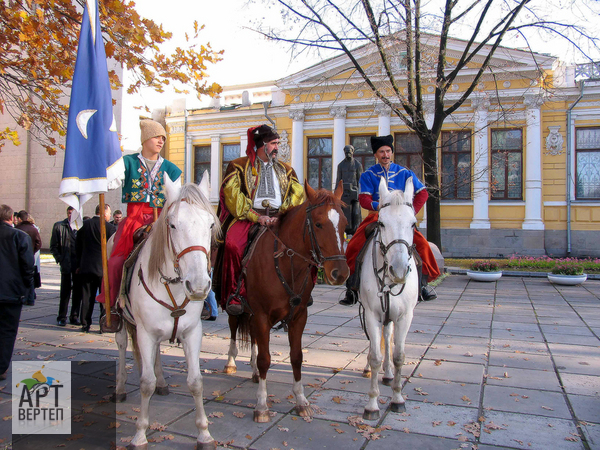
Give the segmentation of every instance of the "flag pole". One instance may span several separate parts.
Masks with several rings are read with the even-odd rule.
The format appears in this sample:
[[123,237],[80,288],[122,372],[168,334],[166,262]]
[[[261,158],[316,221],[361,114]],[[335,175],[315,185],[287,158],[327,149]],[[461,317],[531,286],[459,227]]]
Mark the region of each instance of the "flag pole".
[[158,218],[158,210],[155,206],[153,209],[153,222],[156,222]]
[[100,233],[101,247],[102,265],[103,275],[104,301],[107,327],[110,328],[111,324],[111,307],[109,287],[107,257],[106,234],[105,205],[105,193],[99,193],[100,219]]

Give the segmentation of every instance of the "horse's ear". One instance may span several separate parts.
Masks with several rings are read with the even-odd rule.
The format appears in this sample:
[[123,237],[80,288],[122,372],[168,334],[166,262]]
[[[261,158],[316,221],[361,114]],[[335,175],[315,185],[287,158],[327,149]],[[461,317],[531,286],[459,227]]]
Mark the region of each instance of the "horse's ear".
[[412,203],[413,198],[414,194],[414,185],[412,177],[411,177],[406,180],[404,193],[405,201],[406,202]]
[[180,185],[170,179],[169,175],[165,171],[164,182],[164,189],[166,201],[166,204],[169,204],[176,200],[178,196],[181,189]]
[[341,200],[343,193],[343,180],[340,180],[334,192],[334,196],[339,200]]
[[389,195],[389,191],[387,185],[387,183],[384,177],[380,177],[379,192],[379,203],[382,204],[387,202],[387,199]]
[[314,203],[314,199],[316,198],[316,193],[314,189],[309,185],[308,180],[305,179],[305,191],[307,195],[308,199],[311,203]]
[[209,197],[210,188],[209,171],[205,170],[201,180],[198,184],[200,190],[204,196],[208,199]]

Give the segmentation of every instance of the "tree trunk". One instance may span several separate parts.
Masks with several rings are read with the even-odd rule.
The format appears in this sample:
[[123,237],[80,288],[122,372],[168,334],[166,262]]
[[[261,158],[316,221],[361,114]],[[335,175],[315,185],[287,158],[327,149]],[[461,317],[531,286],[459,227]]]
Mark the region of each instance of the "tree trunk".
[[441,224],[440,201],[440,194],[437,161],[437,152],[436,139],[428,139],[421,136],[422,140],[422,145],[424,168],[424,176],[429,195],[426,206],[427,216],[427,240],[437,245],[442,252],[441,237]]

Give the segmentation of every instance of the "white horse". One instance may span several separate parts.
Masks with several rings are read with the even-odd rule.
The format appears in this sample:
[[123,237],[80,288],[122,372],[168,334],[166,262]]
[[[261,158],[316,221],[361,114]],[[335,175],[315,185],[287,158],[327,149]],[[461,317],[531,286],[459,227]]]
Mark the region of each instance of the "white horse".
[[126,397],[125,384],[127,376],[125,364],[128,331],[132,337],[135,358],[140,370],[141,409],[136,424],[136,433],[131,442],[130,448],[147,449],[146,431],[149,425],[149,401],[154,392],[166,394],[167,390],[160,362],[160,342],[177,339],[182,342],[188,369],[187,383],[196,404],[196,425],[198,429],[197,449],[216,449],[216,444],[208,430],[208,423],[203,404],[203,387],[199,361],[202,336],[201,314],[204,301],[211,289],[210,268],[210,250],[212,237],[219,227],[219,222],[208,199],[208,177],[206,173],[199,185],[189,184],[178,186],[165,175],[165,205],[144,246],[135,265],[129,295],[131,302],[128,308],[135,323],[126,322],[126,326],[115,335],[119,350],[119,366],[115,396],[117,401],[123,401]]
[[[383,360],[381,348],[382,328],[385,345],[384,385],[391,381],[393,392],[391,404],[392,412],[405,412],[405,401],[401,392],[401,371],[405,358],[405,340],[412,321],[414,308],[418,302],[419,284],[416,264],[414,256],[413,237],[414,226],[417,222],[412,204],[414,189],[412,178],[407,179],[405,191],[389,191],[385,179],[381,178],[379,188],[380,204],[379,215],[374,237],[367,246],[362,266],[359,297],[364,310],[364,320],[365,330],[370,341],[368,361],[372,372],[369,399],[363,414],[363,419],[372,420],[379,418],[378,398],[380,394],[377,375],[381,369]],[[389,359],[392,333],[394,338],[393,369]]]

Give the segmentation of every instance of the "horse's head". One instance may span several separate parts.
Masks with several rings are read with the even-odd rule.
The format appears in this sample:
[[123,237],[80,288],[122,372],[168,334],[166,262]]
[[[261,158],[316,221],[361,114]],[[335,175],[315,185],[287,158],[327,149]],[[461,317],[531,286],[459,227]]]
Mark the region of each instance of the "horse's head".
[[[153,241],[153,255],[156,246],[162,247],[162,251],[165,256],[164,265],[172,265],[175,272],[181,279],[187,297],[191,300],[202,300],[206,298],[211,288],[210,263],[210,254],[212,238],[219,226],[219,222],[209,201],[209,188],[208,171],[204,175],[199,185],[188,183],[182,187],[177,185],[165,175],[165,207],[155,227],[158,236]],[[165,269],[159,265],[157,271]],[[149,270],[152,274],[152,265]]]
[[389,192],[386,181],[382,176],[379,187],[379,224],[380,234],[378,240],[379,248],[385,260],[389,266],[389,275],[392,282],[400,284],[405,283],[410,272],[411,262],[413,251],[413,235],[415,226],[417,222],[412,204],[414,191],[413,179],[409,178],[406,182],[405,191],[397,191]]
[[323,189],[316,191],[305,180],[305,191],[308,199],[307,212],[307,218],[312,248],[313,258],[323,266],[324,276],[327,283],[333,285],[342,285],[349,275],[349,269],[345,258],[343,245],[344,241],[344,233],[347,220],[341,208],[341,198],[343,189],[341,181],[333,194]]

